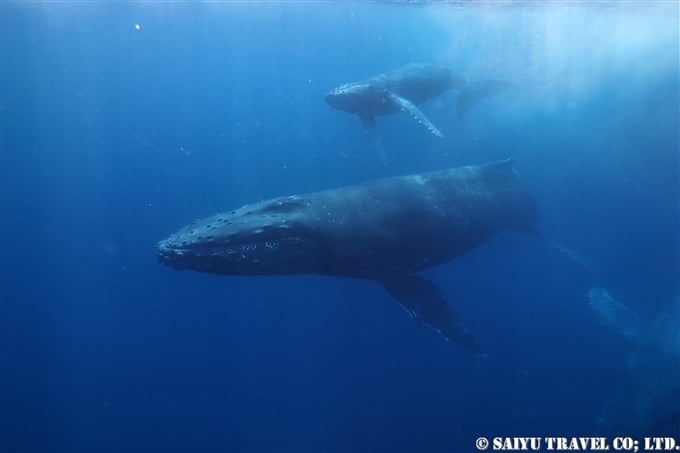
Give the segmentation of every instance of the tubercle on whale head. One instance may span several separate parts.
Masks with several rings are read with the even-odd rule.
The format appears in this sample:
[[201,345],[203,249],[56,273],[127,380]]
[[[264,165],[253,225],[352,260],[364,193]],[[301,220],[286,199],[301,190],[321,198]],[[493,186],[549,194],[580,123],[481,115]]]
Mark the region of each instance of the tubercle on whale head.
[[285,197],[245,206],[232,211],[197,220],[191,224],[186,226],[157,244],[156,253],[160,262],[179,270],[186,269],[219,274],[247,275],[300,273],[305,271],[304,267],[313,262],[318,246],[317,232],[299,220],[300,215],[308,208],[308,204],[300,197]]
[[337,109],[353,113],[360,112],[372,94],[377,94],[378,90],[372,85],[368,83],[351,83],[342,85],[331,90],[324,95],[324,99],[328,104]]

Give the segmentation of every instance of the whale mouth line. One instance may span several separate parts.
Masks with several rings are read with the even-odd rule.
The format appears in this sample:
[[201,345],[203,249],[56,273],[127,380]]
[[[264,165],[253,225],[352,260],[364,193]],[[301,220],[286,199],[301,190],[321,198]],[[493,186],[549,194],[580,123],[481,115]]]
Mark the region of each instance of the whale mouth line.
[[156,250],[156,256],[159,263],[178,270],[189,269],[222,274],[244,275],[272,273],[281,273],[287,266],[280,263],[280,256],[287,256],[298,262],[303,259],[307,251],[317,246],[315,239],[299,236],[276,237],[270,237],[236,243],[232,242],[228,243],[203,244],[199,247],[190,248],[184,247],[172,240],[167,239],[158,243]]
[[265,254],[274,253],[282,247],[297,247],[304,243],[312,241],[311,239],[298,236],[281,236],[279,237],[271,237],[245,241],[212,242],[203,242],[196,244],[184,245],[175,241],[168,239],[159,242],[157,246],[156,253],[159,261],[163,263],[168,264],[182,259],[182,257],[232,257],[237,260],[240,257],[244,257],[249,254],[258,253]]
[[301,238],[300,234],[293,229],[290,225],[283,224],[276,227],[272,227],[268,225],[247,230],[235,230],[222,232],[214,231],[198,232],[194,229],[176,234],[158,243],[158,249],[163,248],[176,251],[183,251],[188,252],[206,250],[212,250],[222,248],[230,248],[262,243],[280,241],[284,241],[291,238]]
[[192,244],[180,244],[169,241],[162,241],[158,243],[157,249],[160,253],[162,251],[173,252],[179,254],[200,254],[203,252],[215,252],[220,250],[241,249],[246,249],[261,246],[269,245],[292,239],[301,239],[303,238],[285,237],[271,237],[273,238],[251,240],[249,241],[236,241],[232,240],[204,242]]

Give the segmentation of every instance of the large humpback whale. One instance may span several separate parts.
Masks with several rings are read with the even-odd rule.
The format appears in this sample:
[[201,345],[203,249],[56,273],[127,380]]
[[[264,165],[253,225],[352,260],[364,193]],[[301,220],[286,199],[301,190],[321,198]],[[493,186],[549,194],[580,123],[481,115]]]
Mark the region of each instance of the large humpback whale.
[[428,63],[410,63],[400,68],[374,76],[362,81],[342,85],[328,92],[324,98],[332,107],[357,115],[361,118],[366,135],[371,139],[382,160],[386,164],[386,157],[379,137],[375,131],[375,116],[388,115],[402,111],[407,113],[431,132],[440,137],[444,136],[416,105],[437,96],[448,90],[456,90],[460,91],[457,101],[457,111],[459,116],[465,114],[473,104],[505,89],[510,85],[506,82],[497,80],[486,80],[469,84],[461,77],[454,74],[446,67]]
[[227,275],[318,274],[369,279],[381,282],[389,293],[401,303],[412,316],[428,324],[449,339],[478,354],[482,350],[476,339],[464,329],[435,285],[417,273],[422,270],[446,262],[471,250],[502,230],[511,228],[533,233],[537,213],[534,200],[514,169],[510,159],[479,166],[469,166],[428,173],[389,178],[352,186],[267,200],[198,220],[157,244],[158,260],[175,268]]

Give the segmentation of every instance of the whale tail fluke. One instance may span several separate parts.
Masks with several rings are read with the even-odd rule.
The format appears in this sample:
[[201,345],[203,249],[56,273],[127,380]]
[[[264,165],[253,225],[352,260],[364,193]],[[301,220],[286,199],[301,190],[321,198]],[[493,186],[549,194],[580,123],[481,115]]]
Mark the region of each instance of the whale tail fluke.
[[485,80],[477,82],[472,82],[465,84],[462,88],[457,100],[457,111],[458,117],[464,116],[474,105],[483,100],[490,97],[503,92],[511,88],[512,84],[510,82],[499,80]]

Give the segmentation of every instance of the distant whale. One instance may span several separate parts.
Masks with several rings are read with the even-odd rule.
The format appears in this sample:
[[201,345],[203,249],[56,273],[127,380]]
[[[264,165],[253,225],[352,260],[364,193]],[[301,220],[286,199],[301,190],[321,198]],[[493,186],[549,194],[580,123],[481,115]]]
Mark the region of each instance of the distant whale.
[[380,140],[374,133],[375,116],[387,115],[402,111],[407,113],[431,132],[440,137],[444,135],[430,121],[416,105],[440,95],[448,90],[460,90],[457,102],[457,110],[459,117],[464,114],[478,101],[502,91],[509,87],[509,82],[497,80],[487,80],[469,84],[462,78],[454,74],[446,67],[433,64],[411,63],[400,68],[374,76],[365,80],[342,85],[328,92],[324,98],[332,107],[357,115],[361,118],[366,134],[373,139],[376,149],[385,163],[385,157]]
[[[633,338],[620,328],[619,322],[609,320],[605,325],[633,340],[635,345],[632,353],[626,363],[625,370],[617,380],[616,389],[603,406],[597,421],[597,435],[612,436],[626,435],[635,438],[650,437],[662,439],[666,436],[677,436],[680,432],[680,300],[676,299],[668,308],[658,315],[646,326],[637,331],[638,335]],[[605,304],[619,303],[612,298]],[[596,292],[607,291],[602,288],[594,288]],[[636,314],[634,328],[638,328]],[[679,449],[666,446],[667,450]],[[614,309],[616,314],[620,307]]]
[[413,317],[423,321],[451,340],[476,353],[481,353],[482,349],[476,339],[464,329],[435,285],[417,274],[421,270],[444,263],[469,251],[504,229],[512,228],[533,233],[537,214],[535,201],[515,171],[510,159],[479,166],[469,166],[428,173],[383,179],[362,184],[300,195],[277,198],[244,206],[238,209],[198,220],[157,244],[158,261],[178,269],[191,269],[203,272],[234,275],[317,274],[368,279],[381,282],[389,293],[399,301]]

